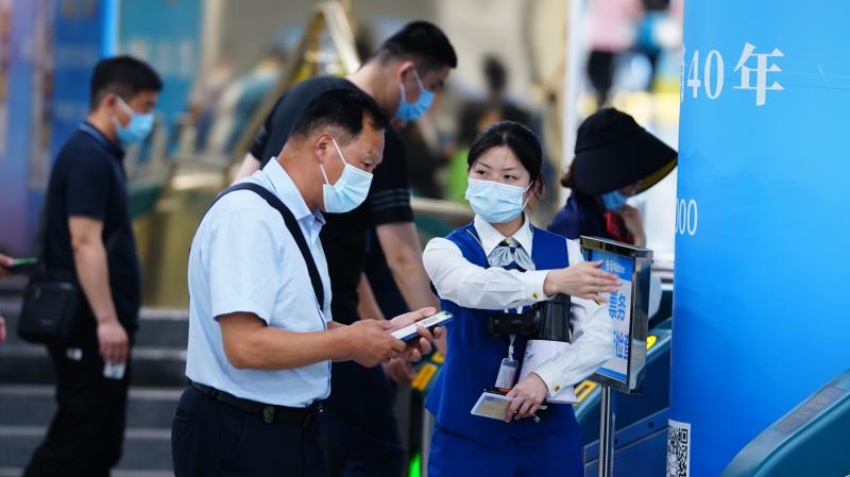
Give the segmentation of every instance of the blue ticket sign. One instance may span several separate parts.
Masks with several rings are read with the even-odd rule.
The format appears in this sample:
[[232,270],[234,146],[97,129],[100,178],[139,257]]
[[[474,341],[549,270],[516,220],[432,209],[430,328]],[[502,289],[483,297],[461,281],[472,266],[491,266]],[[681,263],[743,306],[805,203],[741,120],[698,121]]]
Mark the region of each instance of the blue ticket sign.
[[602,261],[601,268],[614,274],[620,281],[620,288],[608,294],[606,308],[613,325],[612,345],[615,351],[615,356],[600,367],[592,379],[624,393],[637,393],[642,391],[646,351],[649,276],[652,255],[651,251],[634,247],[628,244],[599,238],[581,237],[581,245],[586,259],[593,261]]
[[628,363],[631,331],[630,333],[632,294],[632,277],[634,269],[634,259],[607,251],[593,250],[591,254],[591,261],[603,261],[602,269],[612,273],[621,281],[620,289],[609,294],[607,306],[609,316],[614,326],[614,340],[615,356],[600,368],[597,373],[618,381],[624,384],[627,383]]

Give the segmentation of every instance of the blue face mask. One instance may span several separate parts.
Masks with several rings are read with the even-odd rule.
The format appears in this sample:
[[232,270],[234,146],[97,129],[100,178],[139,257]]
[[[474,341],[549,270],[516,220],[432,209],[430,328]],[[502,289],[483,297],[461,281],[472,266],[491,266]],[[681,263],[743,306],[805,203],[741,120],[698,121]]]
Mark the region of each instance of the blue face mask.
[[628,198],[627,196],[618,191],[614,191],[603,195],[602,196],[603,203],[607,210],[611,211],[615,211],[626,205]]
[[470,179],[465,196],[475,213],[488,223],[506,223],[518,217],[522,212],[526,204],[525,193],[529,188],[513,186],[494,181]]
[[118,99],[119,103],[128,115],[130,119],[126,126],[122,126],[116,117],[112,117],[116,127],[116,135],[121,143],[127,145],[133,144],[142,141],[149,135],[152,130],[154,121],[154,113],[149,113],[145,114],[134,112],[120,96]]
[[364,202],[368,194],[372,182],[373,174],[354,167],[345,160],[334,138],[333,143],[344,165],[343,172],[335,184],[330,184],[322,165],[320,165],[325,181],[323,188],[324,210],[329,213],[345,213],[354,209]]
[[429,90],[425,89],[418,74],[414,68],[413,73],[420,89],[420,95],[417,103],[411,103],[407,102],[404,87],[402,83],[399,84],[401,95],[401,101],[395,116],[397,120],[408,122],[414,121],[424,115],[430,107],[433,101],[435,94]]

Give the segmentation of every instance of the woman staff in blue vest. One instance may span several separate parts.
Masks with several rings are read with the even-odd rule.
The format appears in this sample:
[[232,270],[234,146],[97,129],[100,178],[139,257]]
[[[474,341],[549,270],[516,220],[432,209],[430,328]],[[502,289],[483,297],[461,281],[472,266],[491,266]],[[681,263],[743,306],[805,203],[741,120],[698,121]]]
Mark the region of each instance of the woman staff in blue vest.
[[[571,405],[549,403],[543,411],[544,399],[557,400],[558,395],[590,375],[613,354],[613,330],[605,308],[599,305],[600,294],[616,289],[617,279],[598,268],[600,263],[582,262],[579,244],[531,225],[523,211],[531,199],[542,194],[542,149],[539,140],[529,129],[515,122],[504,121],[495,124],[478,135],[469,152],[469,184],[465,195],[476,215],[473,222],[427,244],[422,260],[441,301],[442,308],[455,316],[448,326],[448,351],[443,369],[425,405],[437,417],[428,464],[430,477],[465,476],[507,477],[534,476],[582,476],[581,433]],[[569,348],[542,363],[520,380],[515,377],[526,348],[529,307],[560,294],[571,295],[570,316],[573,340]],[[509,404],[495,420],[481,417],[493,411],[482,391],[505,388]]]

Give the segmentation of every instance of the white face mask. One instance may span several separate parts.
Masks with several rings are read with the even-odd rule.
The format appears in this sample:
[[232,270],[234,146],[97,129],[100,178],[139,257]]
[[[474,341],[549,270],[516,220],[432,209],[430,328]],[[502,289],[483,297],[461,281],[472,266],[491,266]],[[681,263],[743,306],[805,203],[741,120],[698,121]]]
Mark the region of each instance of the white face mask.
[[527,203],[525,192],[532,186],[524,187],[514,186],[488,180],[478,180],[469,178],[465,196],[474,212],[488,223],[507,223],[520,215]]
[[368,194],[372,182],[373,174],[354,167],[346,161],[335,139],[331,139],[344,165],[343,172],[335,184],[330,184],[323,166],[319,164],[325,180],[323,188],[324,210],[329,213],[345,213],[354,209],[364,202]]
[[408,122],[413,121],[423,116],[431,106],[435,96],[435,93],[426,89],[425,88],[416,70],[414,68],[413,73],[420,91],[420,95],[419,100],[415,103],[411,103],[407,101],[403,83],[399,83],[401,99],[395,118],[401,121]]

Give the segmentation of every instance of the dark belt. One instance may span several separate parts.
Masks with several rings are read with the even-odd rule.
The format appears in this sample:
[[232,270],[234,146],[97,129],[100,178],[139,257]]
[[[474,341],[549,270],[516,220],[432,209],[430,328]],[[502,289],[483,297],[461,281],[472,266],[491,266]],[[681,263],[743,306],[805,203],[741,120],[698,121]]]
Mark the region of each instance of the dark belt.
[[301,427],[306,427],[312,423],[322,411],[321,403],[316,402],[305,408],[296,408],[266,404],[238,397],[203,384],[190,381],[189,385],[199,392],[213,399],[241,410],[261,417],[266,424],[283,423]]

